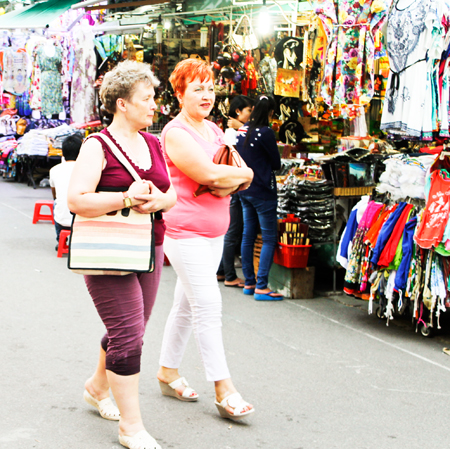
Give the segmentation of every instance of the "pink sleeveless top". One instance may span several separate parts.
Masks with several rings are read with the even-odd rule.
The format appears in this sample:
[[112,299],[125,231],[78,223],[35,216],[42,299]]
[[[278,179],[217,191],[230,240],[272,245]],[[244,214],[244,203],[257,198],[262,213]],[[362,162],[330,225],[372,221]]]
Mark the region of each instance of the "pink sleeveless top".
[[215,133],[216,137],[214,143],[207,142],[179,120],[175,118],[164,127],[161,137],[161,145],[165,159],[169,168],[172,182],[178,197],[176,205],[164,215],[166,227],[166,235],[175,239],[180,239],[200,237],[214,238],[223,235],[227,232],[229,224],[229,210],[230,196],[219,198],[207,193],[194,198],[194,193],[199,184],[187,176],[173,164],[166,152],[165,145],[165,136],[168,130],[174,127],[183,129],[189,133],[204,150],[207,155],[212,160],[219,147],[224,144],[224,132],[210,121],[205,121]]

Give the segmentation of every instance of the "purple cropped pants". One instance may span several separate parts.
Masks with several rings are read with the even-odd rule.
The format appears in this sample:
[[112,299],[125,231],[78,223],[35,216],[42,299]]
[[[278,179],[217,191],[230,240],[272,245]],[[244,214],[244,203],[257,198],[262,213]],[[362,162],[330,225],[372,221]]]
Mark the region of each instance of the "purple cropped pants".
[[160,280],[164,258],[163,245],[155,247],[155,270],[151,273],[135,273],[123,276],[105,275],[84,275],[85,281],[96,308],[105,326],[107,331],[101,342],[103,348],[106,352],[106,369],[120,375],[128,376],[139,373],[144,332],[155,301]]

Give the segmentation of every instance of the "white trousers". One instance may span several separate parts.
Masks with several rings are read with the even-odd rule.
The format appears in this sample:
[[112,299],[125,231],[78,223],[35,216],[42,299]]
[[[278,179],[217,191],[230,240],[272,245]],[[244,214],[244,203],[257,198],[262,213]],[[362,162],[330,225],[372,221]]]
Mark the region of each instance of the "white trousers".
[[166,236],[164,243],[164,251],[178,276],[174,297],[174,302],[165,327],[160,359],[160,365],[169,368],[179,368],[189,338],[193,329],[208,381],[216,381],[226,379],[230,377],[224,350],[222,336],[222,300],[216,274],[222,256],[223,246],[223,236],[211,239],[202,237],[186,239],[172,239]]

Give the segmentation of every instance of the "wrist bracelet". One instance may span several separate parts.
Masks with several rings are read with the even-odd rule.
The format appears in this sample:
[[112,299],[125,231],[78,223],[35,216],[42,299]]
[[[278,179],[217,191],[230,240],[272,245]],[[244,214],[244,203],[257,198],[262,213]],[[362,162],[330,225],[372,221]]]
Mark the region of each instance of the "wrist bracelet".
[[132,206],[132,202],[131,198],[129,198],[128,192],[122,192],[123,196],[124,207],[127,208],[131,208]]

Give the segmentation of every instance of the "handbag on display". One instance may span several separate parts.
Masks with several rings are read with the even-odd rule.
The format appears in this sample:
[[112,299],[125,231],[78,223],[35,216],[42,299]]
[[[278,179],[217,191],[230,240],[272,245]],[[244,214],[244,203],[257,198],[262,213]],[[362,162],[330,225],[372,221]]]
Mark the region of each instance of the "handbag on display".
[[[255,49],[259,47],[258,39],[254,31],[252,26],[251,21],[247,14],[243,14],[240,19],[231,35],[231,40],[238,46],[245,51]],[[244,18],[247,22],[247,29],[241,34],[237,34],[240,27],[245,25],[243,22]]]
[[[120,210],[111,212],[94,218],[84,217],[78,214],[74,215],[72,223],[69,243],[68,268],[79,274],[90,275],[126,275],[132,273],[141,273],[152,272],[154,268],[155,250],[153,220],[153,214],[142,214],[130,208],[125,208]],[[116,145],[105,134],[97,133],[90,136],[99,136],[108,146],[119,161],[130,173],[136,181],[142,181],[139,175]]]
[[[213,161],[215,164],[219,164],[232,166],[236,167],[241,168],[246,165],[242,158],[235,148],[229,145],[222,145],[214,156]],[[199,185],[199,186],[194,193],[194,198],[206,193],[210,192],[209,187],[205,185]],[[244,184],[241,184],[235,191],[230,194],[233,194],[241,190]]]

